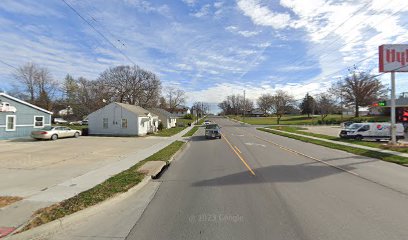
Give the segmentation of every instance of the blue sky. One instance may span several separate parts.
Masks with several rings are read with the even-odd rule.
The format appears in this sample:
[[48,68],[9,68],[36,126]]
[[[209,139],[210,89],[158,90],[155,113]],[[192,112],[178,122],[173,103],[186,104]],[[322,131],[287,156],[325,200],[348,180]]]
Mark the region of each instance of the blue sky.
[[[386,43],[408,43],[408,4],[407,0],[337,1],[315,0],[311,1],[299,0],[218,0],[214,1],[198,0],[173,0],[169,1],[121,0],[110,1],[94,0],[65,0],[70,4],[123,52],[139,65],[158,74],[165,86],[174,86],[184,89],[188,96],[188,102],[201,101],[217,103],[229,94],[246,92],[248,97],[254,99],[261,94],[283,89],[300,98],[307,92],[314,93],[325,91],[331,82],[346,74],[348,69],[357,63],[359,69],[377,74],[377,46]],[[131,63],[80,18],[60,0],[2,0],[0,6],[0,44],[1,60],[13,66],[20,66],[27,62],[33,62],[50,70],[55,79],[62,80],[67,73],[77,77],[96,79],[100,73],[108,67]],[[12,68],[0,62],[0,88],[7,90],[13,85]],[[397,74],[397,92],[408,91],[408,74]],[[385,84],[389,82],[389,75],[381,76]]]

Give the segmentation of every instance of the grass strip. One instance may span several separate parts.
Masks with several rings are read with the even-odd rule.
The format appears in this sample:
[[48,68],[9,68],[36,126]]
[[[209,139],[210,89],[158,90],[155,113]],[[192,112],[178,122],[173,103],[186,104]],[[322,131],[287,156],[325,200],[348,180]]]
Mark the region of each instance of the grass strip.
[[155,134],[154,135],[154,136],[167,137],[172,136],[180,132],[186,128],[187,127],[174,127],[172,128],[164,129]]
[[[320,116],[309,117],[306,115],[286,115],[281,118],[280,123],[282,125],[313,125],[338,124],[345,121],[364,122],[366,121],[371,122],[382,122],[389,121],[389,116],[364,116],[356,118],[351,116],[345,116],[341,117],[341,115],[331,114],[326,117],[324,121],[322,121]],[[277,124],[277,119],[275,116],[261,117],[253,117],[247,116],[244,120],[242,116],[228,115],[228,117],[250,124],[255,125],[270,125]]]
[[408,164],[408,158],[398,156],[391,154],[379,152],[371,150],[362,149],[348,146],[341,145],[323,141],[309,138],[305,136],[305,137],[293,135],[293,134],[276,131],[272,129],[257,128],[258,130],[278,135],[298,140],[309,143],[311,143],[334,149],[345,151],[353,154],[379,159],[381,160],[398,164]]
[[183,137],[189,137],[193,136],[196,131],[198,130],[199,126],[194,126],[192,129],[182,136]]
[[316,137],[325,139],[335,141],[354,144],[364,146],[395,151],[403,153],[408,153],[408,148],[406,148],[384,145],[383,143],[379,142],[367,141],[363,141],[352,139],[348,139],[320,134],[308,132],[303,131],[303,130],[307,130],[306,128],[287,126],[272,126],[267,128],[273,129],[290,132],[304,135]]
[[61,202],[38,210],[33,215],[33,219],[21,230],[24,231],[52,221],[63,217],[97,204],[120,193],[126,192],[127,191],[142,181],[145,176],[143,173],[138,172],[138,169],[145,163],[149,161],[157,161],[159,160],[168,162],[171,158],[185,143],[181,141],[175,141],[168,146],[139,162],[130,168],[111,177],[103,182],[88,190],[80,193],[77,195]]

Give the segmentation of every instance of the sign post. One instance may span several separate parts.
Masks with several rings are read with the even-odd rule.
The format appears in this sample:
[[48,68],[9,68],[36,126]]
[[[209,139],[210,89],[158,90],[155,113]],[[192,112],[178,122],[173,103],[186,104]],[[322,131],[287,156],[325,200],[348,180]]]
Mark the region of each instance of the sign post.
[[391,72],[391,144],[396,144],[396,120],[395,97],[395,72],[408,72],[408,65],[406,65],[408,62],[408,44],[387,44],[379,46],[379,72]]
[[397,141],[396,138],[396,117],[395,112],[396,114],[395,103],[395,71],[391,72],[391,144],[395,145]]

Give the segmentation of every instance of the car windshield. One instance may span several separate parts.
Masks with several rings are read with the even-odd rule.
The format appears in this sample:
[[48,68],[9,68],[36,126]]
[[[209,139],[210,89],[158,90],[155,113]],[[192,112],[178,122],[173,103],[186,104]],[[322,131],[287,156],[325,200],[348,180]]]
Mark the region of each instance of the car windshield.
[[349,129],[355,130],[361,127],[362,125],[363,124],[358,124],[354,123],[356,124],[350,124],[352,125],[348,126],[348,130]]
[[207,125],[206,128],[207,129],[217,129],[218,127],[218,125],[214,124],[209,124],[211,125]]
[[51,126],[47,126],[41,129],[41,130],[45,131],[49,131],[55,128]]

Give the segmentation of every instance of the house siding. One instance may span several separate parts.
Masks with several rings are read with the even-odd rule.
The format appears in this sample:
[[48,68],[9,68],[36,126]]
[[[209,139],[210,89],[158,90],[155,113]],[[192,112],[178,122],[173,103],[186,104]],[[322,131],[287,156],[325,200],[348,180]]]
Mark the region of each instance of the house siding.
[[[51,125],[51,114],[42,111],[26,105],[8,98],[4,96],[0,96],[0,102],[8,102],[12,106],[16,107],[17,111],[15,113],[11,112],[0,112],[0,139],[6,139],[22,137],[29,137],[32,131],[38,129],[34,127],[34,116],[44,116],[44,126]],[[6,131],[6,119],[7,115],[14,115],[16,118],[16,127],[15,131]]]
[[[139,121],[139,117],[135,114],[116,104],[110,104],[90,114],[88,118],[88,122],[89,134],[94,135],[112,135],[131,136],[140,135],[141,130],[143,135],[143,129],[140,129]],[[103,128],[103,118],[108,118],[108,128]],[[128,128],[122,128],[122,119],[127,119]]]

